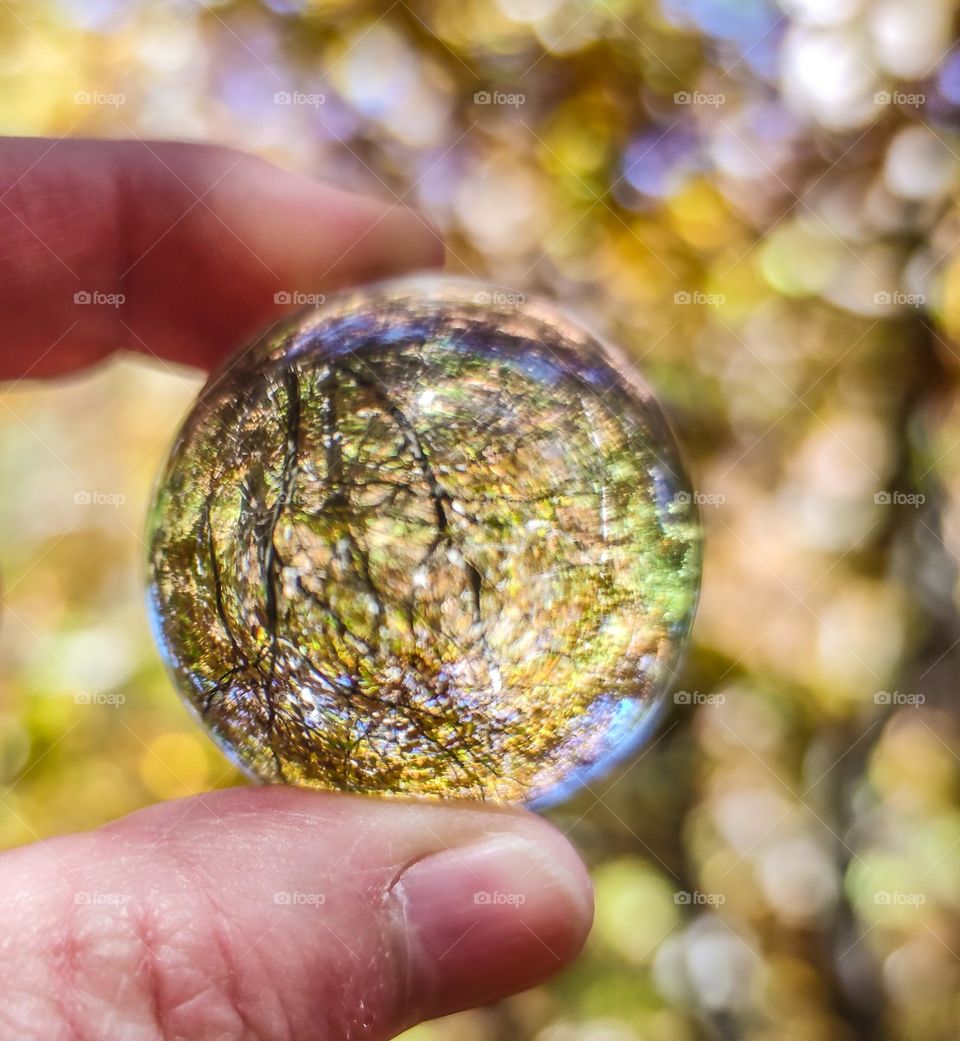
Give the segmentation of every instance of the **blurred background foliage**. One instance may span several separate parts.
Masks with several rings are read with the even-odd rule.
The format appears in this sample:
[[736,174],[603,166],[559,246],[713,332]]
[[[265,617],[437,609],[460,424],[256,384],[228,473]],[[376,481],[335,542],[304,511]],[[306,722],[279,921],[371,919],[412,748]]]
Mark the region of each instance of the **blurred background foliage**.
[[[448,235],[450,268],[557,298],[631,352],[673,417],[701,494],[708,539],[702,606],[676,706],[640,759],[552,814],[590,861],[598,889],[598,922],[584,958],[551,987],[411,1032],[418,1041],[607,1041],[955,1039],[960,1029],[960,719],[956,553],[960,547],[960,212],[960,63],[954,3],[931,0],[288,0],[152,4],[127,0],[5,0],[0,6],[0,129],[7,134],[165,136],[226,142],[348,185],[422,206]],[[7,846],[98,823],[147,803],[239,781],[179,704],[152,646],[142,605],[141,526],[151,483],[200,377],[119,360],[90,377],[54,387],[20,384],[0,392],[0,537],[4,608],[0,630],[0,842]]]

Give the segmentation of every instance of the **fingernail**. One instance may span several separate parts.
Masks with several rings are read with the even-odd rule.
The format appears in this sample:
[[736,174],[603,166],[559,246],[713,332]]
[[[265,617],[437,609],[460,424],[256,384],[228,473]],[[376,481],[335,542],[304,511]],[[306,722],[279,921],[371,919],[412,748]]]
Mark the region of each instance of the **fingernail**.
[[402,909],[406,929],[412,992],[431,996],[432,1015],[485,1003],[536,984],[562,967],[581,947],[592,918],[592,897],[586,872],[564,840],[537,842],[511,834],[488,836],[472,845],[435,853],[410,865],[393,889]]

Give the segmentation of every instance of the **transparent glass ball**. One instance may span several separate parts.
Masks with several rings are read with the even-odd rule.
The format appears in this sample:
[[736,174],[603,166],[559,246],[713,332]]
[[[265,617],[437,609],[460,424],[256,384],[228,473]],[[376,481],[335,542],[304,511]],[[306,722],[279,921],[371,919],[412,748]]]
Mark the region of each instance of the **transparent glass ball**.
[[699,584],[700,534],[693,497],[662,413],[628,362],[549,304],[474,282],[434,278],[397,281],[343,293],[273,329],[214,374],[182,427],[158,485],[148,524],[149,600],[157,641],[186,701],[226,753],[259,780],[361,792],[500,799],[544,805],[568,794],[631,752],[648,735],[692,618]]

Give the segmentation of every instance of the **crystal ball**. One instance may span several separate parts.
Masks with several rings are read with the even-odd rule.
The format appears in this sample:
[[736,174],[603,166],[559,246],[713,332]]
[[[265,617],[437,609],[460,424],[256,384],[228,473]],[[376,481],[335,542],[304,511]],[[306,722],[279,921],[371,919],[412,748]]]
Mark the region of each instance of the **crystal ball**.
[[635,750],[650,732],[693,615],[699,583],[700,541],[696,505],[663,414],[629,362],[551,304],[471,281],[431,278],[386,283],[337,295],[268,331],[211,377],[179,433],[158,484],[148,523],[148,600],[157,642],[185,700],[227,754],[257,780],[350,791],[519,801],[541,806],[565,797]]

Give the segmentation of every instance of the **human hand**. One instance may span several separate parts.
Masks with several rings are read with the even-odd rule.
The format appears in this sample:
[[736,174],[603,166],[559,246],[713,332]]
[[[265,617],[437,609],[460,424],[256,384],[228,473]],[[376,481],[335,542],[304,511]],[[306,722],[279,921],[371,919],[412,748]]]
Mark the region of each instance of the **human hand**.
[[[281,788],[241,788],[155,806],[92,832],[45,841],[0,855],[0,1038],[20,1041],[310,1039],[367,1041],[391,1036],[415,1022],[487,1002],[535,984],[565,965],[579,950],[592,918],[589,880],[570,845],[547,823],[523,811],[470,804],[386,800]],[[176,144],[18,139],[0,143],[0,380],[71,373],[123,348],[206,368],[281,315],[274,293],[318,292],[439,262],[442,250],[427,224],[408,210],[343,193],[227,149]],[[122,295],[120,307],[76,304],[78,291]]]

